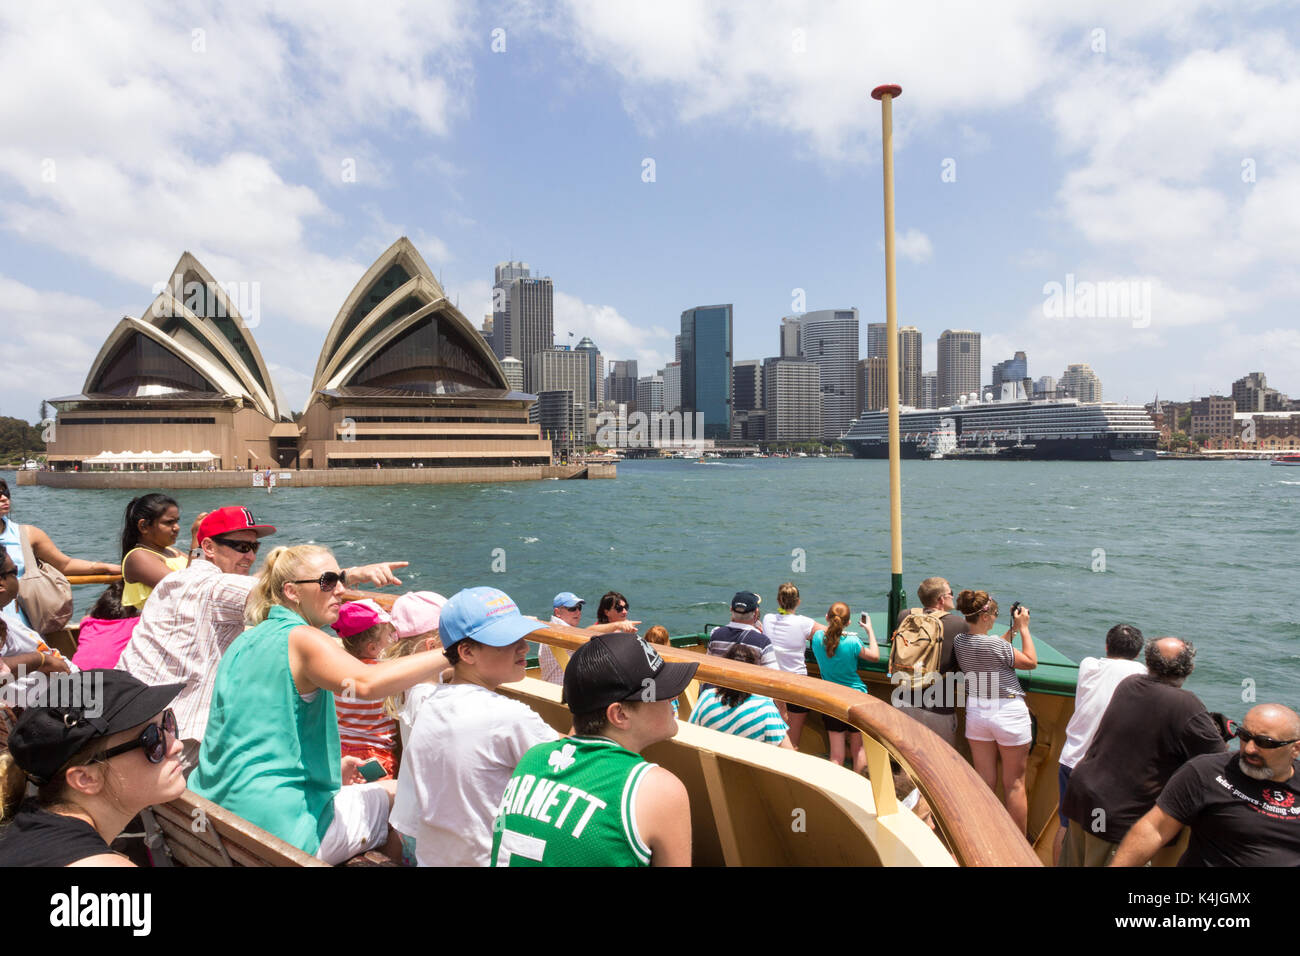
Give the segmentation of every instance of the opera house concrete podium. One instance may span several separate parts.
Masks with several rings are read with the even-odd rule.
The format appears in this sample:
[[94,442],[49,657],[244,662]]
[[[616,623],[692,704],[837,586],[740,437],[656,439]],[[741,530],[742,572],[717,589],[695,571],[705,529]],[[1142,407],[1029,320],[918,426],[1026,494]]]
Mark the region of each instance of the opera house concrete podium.
[[303,466],[317,469],[393,467],[423,468],[510,467],[551,465],[551,442],[541,436],[540,426],[528,423],[528,407],[536,397],[512,390],[498,360],[474,327],[447,297],[428,266],[408,239],[402,237],[380,256],[348,295],[328,332],[315,372],[311,398],[300,422]]
[[246,470],[276,469],[292,485],[338,485],[517,480],[563,477],[614,477],[613,466],[553,466],[551,443],[527,417],[535,397],[512,389],[493,351],[444,291],[412,243],[403,236],[377,259],[344,300],[320,351],[307,408],[295,423],[278,393],[247,324],[224,289],[190,253],[183,253],[168,284],[139,318],[124,317],[101,346],[80,394],[50,400],[58,413],[46,450],[50,471],[20,473],[19,483],[69,487],[238,487],[249,484]]
[[173,268],[171,280],[139,318],[124,317],[107,338],[91,366],[81,394],[49,400],[57,411],[53,441],[47,441],[47,461],[56,469],[121,455],[123,460],[162,461],[170,451],[178,462],[188,453],[208,452],[216,468],[255,468],[280,463],[275,454],[277,448],[290,457],[296,454],[298,431],[291,421],[282,421],[282,408],[263,358],[235,304],[207,270],[187,251]]

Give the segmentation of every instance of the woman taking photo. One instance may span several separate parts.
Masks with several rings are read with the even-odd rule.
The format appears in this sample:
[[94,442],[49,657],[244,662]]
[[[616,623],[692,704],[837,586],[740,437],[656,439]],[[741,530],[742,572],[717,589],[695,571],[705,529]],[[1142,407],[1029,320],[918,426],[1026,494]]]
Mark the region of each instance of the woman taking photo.
[[[175,799],[185,790],[175,718],[168,706],[183,685],[148,686],[122,671],[94,670],[52,678],[45,702],[96,701],[93,718],[80,706],[36,706],[25,709],[9,738],[9,753],[0,753],[0,816],[7,818],[17,810],[10,824],[0,830],[0,866],[134,866],[125,856],[112,852],[109,845],[135,816],[148,807]],[[37,796],[19,804],[29,780],[38,786]]]
[[[874,662],[879,661],[880,651],[869,617],[863,618],[870,645],[864,646],[857,634],[844,634],[844,628],[849,624],[851,612],[849,606],[843,602],[835,602],[826,614],[827,626],[814,632],[812,646],[822,679],[866,693],[869,692],[858,671],[859,661]],[[851,756],[854,772],[861,774],[866,770],[866,755],[860,733],[851,726],[827,715],[822,716],[828,739],[830,761],[838,766],[843,766],[847,750]]]
[[[168,574],[189,566],[189,556],[173,547],[178,537],[180,524],[180,510],[176,500],[158,492],[131,499],[126,507],[121,544],[123,579],[122,605],[140,611],[155,586]],[[192,539],[197,532],[201,514],[190,531]],[[197,541],[192,541],[192,547],[197,549]]]
[[234,641],[218,666],[208,723],[202,741],[198,766],[189,779],[189,788],[327,863],[336,864],[388,842],[385,851],[395,860],[401,857],[400,842],[389,833],[388,818],[397,781],[345,786],[362,781],[357,757],[342,757],[334,694],[357,700],[378,701],[432,679],[448,665],[441,650],[426,651],[369,665],[348,654],[323,628],[337,621],[346,580],[332,553],[319,546],[278,547],[269,554],[247,604],[246,618],[253,626]]
[[[1024,835],[1027,823],[1026,765],[1032,737],[1032,724],[1024,692],[1014,671],[1037,668],[1036,653],[1029,630],[1029,609],[1014,605],[1012,627],[999,637],[989,633],[1000,612],[996,601],[985,591],[963,590],[955,603],[967,622],[967,632],[958,635],[954,643],[958,663],[965,676],[966,716],[965,732],[976,771],[992,790],[996,788],[999,758],[1001,762],[1005,807]],[[1012,635],[1017,631],[1021,634],[1023,651],[1012,647]]]

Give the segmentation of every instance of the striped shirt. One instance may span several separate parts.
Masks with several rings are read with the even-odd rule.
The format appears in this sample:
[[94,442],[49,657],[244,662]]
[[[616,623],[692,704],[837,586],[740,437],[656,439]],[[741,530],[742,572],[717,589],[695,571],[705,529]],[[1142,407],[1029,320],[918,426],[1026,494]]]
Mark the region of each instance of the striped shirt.
[[690,723],[722,732],[778,745],[785,739],[788,728],[771,698],[753,694],[733,708],[724,704],[715,688],[709,687],[701,693],[689,719]]
[[[391,751],[393,747],[395,722],[384,710],[385,700],[372,701],[348,698],[335,694],[335,706],[341,743],[345,749],[349,747],[381,749]],[[374,659],[362,659],[362,663],[372,665],[378,662]]]
[[955,639],[955,650],[958,663],[965,676],[965,691],[967,695],[983,699],[990,699],[1024,697],[1025,693],[1014,670],[1014,650],[1010,642],[998,636],[988,634],[978,635],[963,632]]
[[244,629],[244,606],[256,580],[252,576],[222,573],[216,565],[206,560],[195,560],[187,568],[167,574],[155,588],[140,615],[139,623],[116,666],[149,685],[180,683],[185,684],[172,704],[182,739],[203,740],[218,666],[222,656]]
[[734,622],[716,628],[710,634],[707,649],[709,655],[725,657],[736,643],[744,643],[758,650],[760,655],[759,665],[779,670],[776,649],[771,640],[760,630],[752,625]]

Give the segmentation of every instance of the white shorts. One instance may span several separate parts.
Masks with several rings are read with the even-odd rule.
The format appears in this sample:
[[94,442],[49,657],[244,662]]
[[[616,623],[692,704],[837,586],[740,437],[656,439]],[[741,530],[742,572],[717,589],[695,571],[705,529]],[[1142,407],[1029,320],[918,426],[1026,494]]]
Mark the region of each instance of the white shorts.
[[387,789],[380,783],[343,786],[333,799],[334,817],[315,856],[330,865],[338,865],[357,855],[384,844],[388,835],[388,819],[391,807],[391,801]]
[[1023,698],[984,699],[966,696],[966,712],[965,737],[972,741],[995,741],[999,746],[1010,747],[1028,745],[1032,739],[1032,724],[1028,708]]

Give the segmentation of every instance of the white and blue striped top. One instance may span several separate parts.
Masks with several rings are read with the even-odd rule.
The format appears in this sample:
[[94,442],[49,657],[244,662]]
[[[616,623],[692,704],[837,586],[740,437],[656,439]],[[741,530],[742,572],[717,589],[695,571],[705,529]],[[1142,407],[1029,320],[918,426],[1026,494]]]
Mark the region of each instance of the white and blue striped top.
[[716,688],[709,687],[701,693],[690,716],[689,722],[714,730],[778,745],[785,739],[788,729],[772,699],[758,695],[752,695],[734,707],[728,707],[721,701]]

